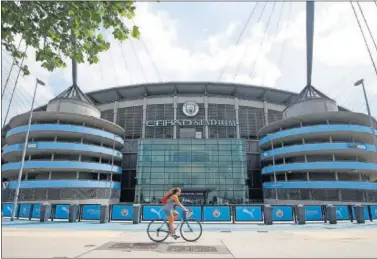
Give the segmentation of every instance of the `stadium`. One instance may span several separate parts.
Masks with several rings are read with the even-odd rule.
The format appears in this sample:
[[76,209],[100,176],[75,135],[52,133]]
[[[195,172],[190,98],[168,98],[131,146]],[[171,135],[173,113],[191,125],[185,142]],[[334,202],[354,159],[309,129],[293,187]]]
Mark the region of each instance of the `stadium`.
[[[36,109],[33,113],[20,190],[19,202],[35,202],[94,204],[126,202],[149,203],[158,203],[165,192],[173,186],[182,186],[184,202],[195,204],[231,204],[254,203],[283,204],[377,204],[377,152],[367,115],[348,111],[310,85],[304,88],[300,94],[269,88],[251,85],[205,82],[170,82],[123,86],[84,94],[76,85],[69,88],[46,105]],[[23,146],[28,129],[29,112],[13,117],[3,130],[2,164],[3,202],[12,202],[14,198]],[[374,134],[377,135],[377,121],[373,119]]]

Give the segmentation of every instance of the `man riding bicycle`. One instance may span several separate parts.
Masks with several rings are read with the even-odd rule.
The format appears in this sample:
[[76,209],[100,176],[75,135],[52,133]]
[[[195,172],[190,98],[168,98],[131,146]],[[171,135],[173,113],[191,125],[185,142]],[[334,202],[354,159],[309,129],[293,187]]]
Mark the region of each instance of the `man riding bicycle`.
[[175,206],[179,206],[185,212],[186,212],[190,211],[186,209],[180,202],[178,197],[181,195],[181,189],[177,187],[170,189],[169,192],[165,194],[161,201],[164,206],[162,210],[166,214],[169,226],[170,235],[175,239],[180,237],[181,236],[176,235],[174,228],[174,222],[176,218],[179,214],[174,208]]

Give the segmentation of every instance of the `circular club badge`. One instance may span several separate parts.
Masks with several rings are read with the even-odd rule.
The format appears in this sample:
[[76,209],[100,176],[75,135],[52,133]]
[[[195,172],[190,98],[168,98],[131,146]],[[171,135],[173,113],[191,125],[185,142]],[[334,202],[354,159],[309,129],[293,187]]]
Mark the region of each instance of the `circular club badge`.
[[183,105],[182,110],[184,114],[188,117],[193,117],[197,115],[199,111],[199,107],[197,103],[190,101],[183,103]]
[[215,209],[213,212],[213,216],[216,218],[220,217],[221,213],[218,209]]
[[122,209],[121,211],[121,215],[125,217],[129,215],[129,213],[128,209]]
[[284,212],[280,209],[279,208],[276,212],[276,216],[280,218],[284,216]]

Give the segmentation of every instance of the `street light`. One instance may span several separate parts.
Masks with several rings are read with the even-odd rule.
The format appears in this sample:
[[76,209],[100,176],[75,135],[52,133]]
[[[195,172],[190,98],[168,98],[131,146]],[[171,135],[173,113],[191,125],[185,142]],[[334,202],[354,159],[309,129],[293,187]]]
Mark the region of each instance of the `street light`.
[[45,86],[45,83],[37,78],[36,81],[34,93],[32,101],[31,107],[28,124],[28,129],[26,134],[25,139],[22,156],[20,169],[19,171],[17,185],[16,191],[13,203],[11,219],[11,221],[14,221],[19,194],[20,190],[20,186],[21,182],[23,169],[25,160],[26,151],[28,144],[29,132],[30,132],[32,116],[33,108],[37,90],[38,84]]
[[369,106],[369,104],[366,92],[364,83],[364,79],[360,79],[354,83],[354,86],[357,86],[362,85],[365,101],[366,102],[367,110],[369,118],[369,125],[371,129],[372,133],[372,136],[376,150],[377,153],[377,142],[375,132],[373,125],[373,122]]

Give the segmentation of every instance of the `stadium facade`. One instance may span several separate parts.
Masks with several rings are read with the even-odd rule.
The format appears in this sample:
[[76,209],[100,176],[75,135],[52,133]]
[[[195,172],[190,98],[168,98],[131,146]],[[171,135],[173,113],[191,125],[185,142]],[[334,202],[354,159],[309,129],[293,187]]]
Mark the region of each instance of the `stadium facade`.
[[[47,106],[38,108],[33,114],[30,136],[21,186],[20,202],[38,202],[46,200],[52,203],[60,202],[99,203],[110,199],[114,202],[157,202],[168,189],[174,186],[182,186],[186,201],[196,203],[234,203],[263,202],[271,204],[377,203],[377,153],[367,115],[348,111],[312,87],[307,87],[299,94],[275,89],[239,84],[195,82],[172,82],[126,86],[92,92],[85,95],[76,87],[72,87],[51,101]],[[3,131],[5,138],[2,154],[3,201],[11,201],[13,197],[28,120],[28,114],[21,114],[11,119]],[[373,120],[374,135],[377,123]]]

